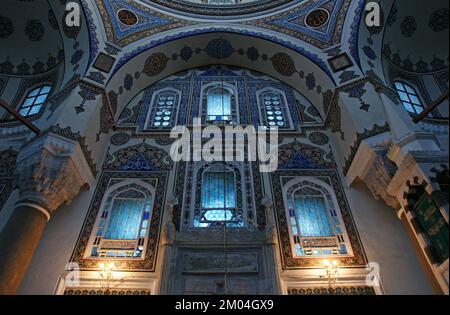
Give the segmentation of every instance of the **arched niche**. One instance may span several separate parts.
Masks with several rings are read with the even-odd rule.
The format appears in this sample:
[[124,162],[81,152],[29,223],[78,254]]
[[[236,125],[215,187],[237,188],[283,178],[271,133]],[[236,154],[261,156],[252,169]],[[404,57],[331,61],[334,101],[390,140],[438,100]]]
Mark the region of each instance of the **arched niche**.
[[288,43],[284,46],[267,39],[249,35],[225,32],[210,32],[212,33],[188,36],[170,41],[145,50],[128,60],[126,56],[119,60],[112,76],[106,86],[111,103],[117,104],[116,116],[120,114],[129,101],[143,89],[172,75],[188,69],[220,64],[253,70],[277,79],[287,84],[310,100],[324,116],[323,104],[328,99],[324,97],[324,93],[336,87],[326,64],[317,56]]

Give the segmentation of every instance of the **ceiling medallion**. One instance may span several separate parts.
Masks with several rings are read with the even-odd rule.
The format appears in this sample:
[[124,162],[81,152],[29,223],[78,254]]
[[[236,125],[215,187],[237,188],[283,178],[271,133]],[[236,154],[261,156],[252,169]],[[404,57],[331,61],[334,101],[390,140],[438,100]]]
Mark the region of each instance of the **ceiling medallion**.
[[319,28],[327,24],[330,18],[330,14],[326,9],[322,8],[318,8],[310,12],[307,16],[305,20],[305,23],[308,27],[313,28]]
[[138,22],[138,18],[136,14],[126,9],[122,9],[117,12],[117,16],[120,22],[125,25],[128,26],[133,26],[137,24]]

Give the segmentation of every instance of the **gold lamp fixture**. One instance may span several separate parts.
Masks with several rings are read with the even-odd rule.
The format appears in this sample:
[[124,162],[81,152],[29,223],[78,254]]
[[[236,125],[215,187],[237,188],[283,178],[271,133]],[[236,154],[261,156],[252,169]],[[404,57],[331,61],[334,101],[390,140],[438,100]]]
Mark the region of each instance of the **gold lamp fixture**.
[[323,262],[323,264],[325,272],[325,276],[328,280],[328,284],[330,289],[335,285],[338,279],[339,275],[339,268],[338,263],[336,260],[330,261],[326,259]]
[[113,272],[115,265],[113,262],[103,263],[103,262],[98,265],[100,270],[99,273],[100,284],[102,292],[106,295],[110,294],[110,290],[111,284],[114,279]]

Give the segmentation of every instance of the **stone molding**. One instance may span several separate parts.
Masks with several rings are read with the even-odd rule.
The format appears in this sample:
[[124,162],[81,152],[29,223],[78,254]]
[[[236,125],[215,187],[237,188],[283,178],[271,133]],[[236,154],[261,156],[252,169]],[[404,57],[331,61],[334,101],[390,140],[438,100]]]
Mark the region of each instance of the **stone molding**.
[[35,204],[47,210],[51,213],[57,209],[62,203],[70,203],[74,197],[78,194],[80,189],[87,184],[90,186],[95,180],[88,163],[78,142],[51,133],[47,133],[28,144],[19,152],[17,159],[17,176],[20,196],[19,203],[28,203]]

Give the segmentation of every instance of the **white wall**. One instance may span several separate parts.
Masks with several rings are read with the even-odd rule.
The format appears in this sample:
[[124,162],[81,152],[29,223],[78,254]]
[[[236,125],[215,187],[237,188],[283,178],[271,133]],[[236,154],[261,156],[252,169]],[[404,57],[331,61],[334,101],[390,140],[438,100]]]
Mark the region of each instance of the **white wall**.
[[369,262],[377,262],[380,266],[381,279],[386,294],[433,294],[432,289],[416,255],[414,249],[402,222],[396,215],[394,210],[387,206],[381,201],[374,200],[369,191],[363,183],[355,182],[351,189],[347,191],[347,194],[355,222],[359,233]]

